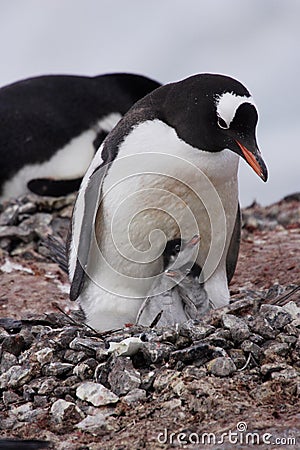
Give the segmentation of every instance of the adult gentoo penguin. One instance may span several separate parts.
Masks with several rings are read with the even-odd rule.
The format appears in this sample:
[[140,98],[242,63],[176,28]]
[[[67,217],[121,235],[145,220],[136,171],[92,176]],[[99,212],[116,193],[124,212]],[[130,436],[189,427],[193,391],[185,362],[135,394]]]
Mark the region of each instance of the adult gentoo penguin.
[[95,77],[62,75],[53,75],[30,78],[0,88],[0,198],[14,197],[22,194],[29,190],[41,195],[63,195],[78,189],[84,174],[98,148],[108,133],[135,102],[160,85],[155,81],[140,75],[121,73],[114,73]]
[[202,236],[196,262],[202,269],[201,278],[209,298],[216,308],[229,302],[228,280],[233,276],[238,254],[240,233],[237,172],[240,157],[246,160],[253,169],[263,180],[267,181],[267,171],[256,142],[257,109],[249,92],[240,82],[230,77],[217,74],[198,74],[183,80],[160,87],[136,103],[106,138],[93,160],[84,178],[74,207],[69,254],[69,275],[71,283],[70,299],[78,299],[90,325],[100,330],[134,322],[142,302],[157,276],[163,269],[163,252],[166,241],[178,238],[186,239],[196,234]]

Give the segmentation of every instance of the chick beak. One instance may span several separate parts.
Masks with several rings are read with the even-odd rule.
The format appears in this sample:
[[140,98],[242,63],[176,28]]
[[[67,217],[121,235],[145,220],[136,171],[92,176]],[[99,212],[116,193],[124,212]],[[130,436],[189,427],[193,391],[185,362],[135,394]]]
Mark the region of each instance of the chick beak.
[[268,171],[266,166],[262,158],[258,149],[256,148],[252,151],[248,150],[242,143],[237,140],[235,140],[241,150],[243,155],[248,163],[256,173],[262,180],[266,182],[268,178]]

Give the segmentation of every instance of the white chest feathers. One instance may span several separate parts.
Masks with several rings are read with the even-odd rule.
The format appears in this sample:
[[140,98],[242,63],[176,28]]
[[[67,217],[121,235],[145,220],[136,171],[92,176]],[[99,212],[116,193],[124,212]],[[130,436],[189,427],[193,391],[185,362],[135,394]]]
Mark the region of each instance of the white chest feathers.
[[197,259],[207,280],[217,274],[221,284],[220,295],[228,301],[228,292],[226,280],[225,265],[226,254],[235,221],[238,200],[237,181],[238,156],[228,150],[217,153],[206,152],[192,147],[178,138],[174,129],[158,120],[141,123],[126,137],[120,147],[118,155],[112,164],[103,182],[102,199],[96,221],[96,235],[98,246],[92,246],[88,270],[90,277],[102,291],[112,295],[129,298],[140,298],[145,295],[152,283],[153,279],[162,269],[162,253],[168,240],[180,237],[184,239],[197,234],[201,236],[201,243]]

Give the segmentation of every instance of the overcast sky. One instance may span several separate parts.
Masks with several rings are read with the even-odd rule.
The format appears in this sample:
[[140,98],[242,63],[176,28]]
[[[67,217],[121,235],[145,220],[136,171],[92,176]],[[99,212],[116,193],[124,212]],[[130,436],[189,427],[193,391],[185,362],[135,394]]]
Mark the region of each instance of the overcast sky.
[[0,5],[0,51],[1,57],[0,86],[28,77],[44,74],[74,74],[93,75],[116,71],[125,71],[144,74],[164,83],[184,78],[194,73],[213,72],[227,74],[237,78],[245,84],[253,95],[259,110],[260,118],[257,134],[260,148],[269,169],[270,179],[265,185],[243,160],[240,165],[240,196],[243,207],[255,199],[262,204],[269,204],[289,194],[300,190],[299,176],[300,162],[299,154],[300,136],[299,116],[300,44],[300,1],[296,0],[123,0],[1,0]]

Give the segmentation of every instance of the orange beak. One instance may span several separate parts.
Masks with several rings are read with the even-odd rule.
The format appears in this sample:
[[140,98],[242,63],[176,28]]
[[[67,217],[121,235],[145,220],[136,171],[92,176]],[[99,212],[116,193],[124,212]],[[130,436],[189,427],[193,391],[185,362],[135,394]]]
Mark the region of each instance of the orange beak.
[[268,172],[265,164],[262,158],[261,157],[259,152],[255,153],[253,153],[237,140],[236,141],[236,142],[240,148],[246,160],[259,177],[264,181],[267,181],[268,176]]

